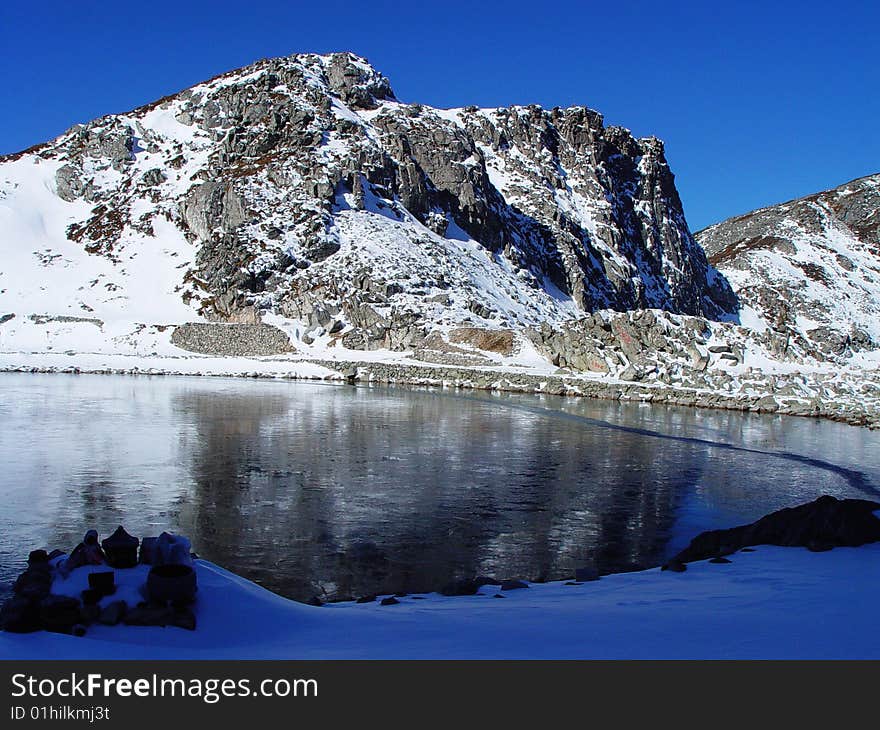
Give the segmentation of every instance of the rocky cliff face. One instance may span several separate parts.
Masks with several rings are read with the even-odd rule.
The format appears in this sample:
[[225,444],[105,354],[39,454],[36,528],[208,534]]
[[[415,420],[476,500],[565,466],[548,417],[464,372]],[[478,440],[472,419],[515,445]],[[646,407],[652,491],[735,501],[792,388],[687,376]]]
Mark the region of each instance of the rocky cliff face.
[[[330,336],[352,349],[430,349],[432,332],[457,327],[522,329],[570,321],[595,310],[653,308],[716,319],[734,310],[737,303],[725,279],[710,265],[688,229],[660,140],[635,138],[624,128],[605,126],[600,113],[581,107],[548,110],[537,107],[441,110],[397,101],[388,81],[361,58],[345,54],[301,55],[258,62],[131,112],[80,125],[48,144],[0,160],[0,196],[8,197],[10,221],[21,230],[34,223],[23,208],[38,206],[44,219],[32,232],[40,264],[58,275],[53,313],[95,311],[107,318],[131,316],[131,309],[149,310],[149,298],[174,297],[173,318],[188,310],[211,320],[253,323],[270,314],[298,322],[302,342]],[[98,273],[81,254],[102,260]],[[160,280],[165,289],[151,292],[150,279]]]
[[810,356],[818,360],[833,361],[880,348],[880,174],[850,182],[837,188],[733,218],[699,232],[696,236],[709,255],[709,259],[733,284],[742,305],[742,323],[776,342],[772,353],[782,358]]

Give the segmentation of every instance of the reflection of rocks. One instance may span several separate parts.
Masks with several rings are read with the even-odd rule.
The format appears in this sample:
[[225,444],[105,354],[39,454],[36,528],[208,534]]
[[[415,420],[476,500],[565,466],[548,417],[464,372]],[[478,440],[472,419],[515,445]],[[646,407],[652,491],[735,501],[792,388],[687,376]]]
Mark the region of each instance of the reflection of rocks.
[[[673,518],[674,497],[648,469],[616,492],[594,486],[614,459],[650,459],[658,445],[610,444],[604,436],[553,418],[529,417],[478,402],[456,401],[416,393],[358,396],[356,391],[320,388],[285,396],[281,385],[274,397],[196,393],[180,396],[176,407],[196,424],[190,444],[195,489],[182,508],[180,529],[198,542],[201,554],[269,588],[301,600],[333,600],[438,590],[471,593],[478,587],[477,575],[519,576],[526,580],[564,578],[586,563],[606,571],[651,565],[656,560]],[[320,442],[346,444],[345,450],[314,448]],[[604,539],[613,543],[609,550],[598,549]],[[636,449],[626,456],[617,449]]]

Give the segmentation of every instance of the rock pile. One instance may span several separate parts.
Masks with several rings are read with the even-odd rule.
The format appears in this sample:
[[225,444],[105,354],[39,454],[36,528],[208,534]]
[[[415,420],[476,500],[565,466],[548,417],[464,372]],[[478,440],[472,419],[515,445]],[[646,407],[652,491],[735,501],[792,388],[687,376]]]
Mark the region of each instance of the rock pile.
[[[141,541],[129,535],[121,527],[99,545],[97,531],[89,530],[82,541],[68,556],[62,551],[35,550],[29,555],[27,568],[14,583],[13,596],[0,607],[0,629],[11,632],[26,633],[42,630],[83,636],[90,625],[173,626],[194,630],[197,622],[191,605],[195,599],[196,577],[187,539],[167,533]],[[144,570],[138,566],[150,566],[146,581],[139,589],[142,599],[131,605],[129,601],[113,598],[117,593],[117,577],[127,583],[133,578],[141,582]],[[88,586],[77,595],[69,595],[68,581],[77,571],[86,571]]]
[[186,323],[176,327],[171,338],[173,344],[185,350],[202,354],[221,356],[268,356],[294,352],[286,334],[279,329],[268,324],[222,323]]

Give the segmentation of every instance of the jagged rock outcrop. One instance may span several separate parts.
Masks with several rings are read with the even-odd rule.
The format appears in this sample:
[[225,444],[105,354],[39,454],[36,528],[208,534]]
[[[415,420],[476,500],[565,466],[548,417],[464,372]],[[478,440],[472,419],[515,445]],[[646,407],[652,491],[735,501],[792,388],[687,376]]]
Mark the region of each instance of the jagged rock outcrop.
[[[460,327],[502,331],[569,322],[598,309],[625,310],[648,308],[718,319],[735,310],[736,298],[690,234],[660,140],[635,138],[624,128],[605,126],[601,114],[585,107],[440,110],[397,101],[388,80],[357,55],[342,53],[324,56],[305,54],[261,61],[127,113],[100,118],[28,153],[0,160],[0,166],[41,164],[51,171],[56,196],[70,206],[65,222],[65,237],[93,255],[103,256],[132,277],[133,260],[158,247],[180,251],[184,241],[192,254],[167,264],[177,281],[173,294],[208,320],[254,322],[270,312],[301,323],[301,336],[310,339],[332,333],[351,349],[421,349],[433,331]],[[78,294],[85,308],[96,309],[91,297]],[[76,292],[103,285],[95,279]],[[120,295],[100,300],[111,308]]]

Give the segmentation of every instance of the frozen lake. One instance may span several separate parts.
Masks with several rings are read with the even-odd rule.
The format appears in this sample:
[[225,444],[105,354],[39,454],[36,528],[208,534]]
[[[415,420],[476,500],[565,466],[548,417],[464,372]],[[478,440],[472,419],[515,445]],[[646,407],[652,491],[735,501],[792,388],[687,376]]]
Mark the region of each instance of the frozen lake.
[[479,575],[536,580],[564,578],[583,565],[606,573],[654,566],[700,531],[750,521],[771,510],[827,495],[880,498],[880,433],[824,421],[544,396],[474,394],[427,390],[230,379],[2,374],[0,383],[0,592],[6,593],[29,550],[39,547],[72,549],[89,526],[105,535],[121,524],[138,537],[168,530],[189,535],[198,554],[292,599],[339,600],[379,592],[436,590],[455,579]]

